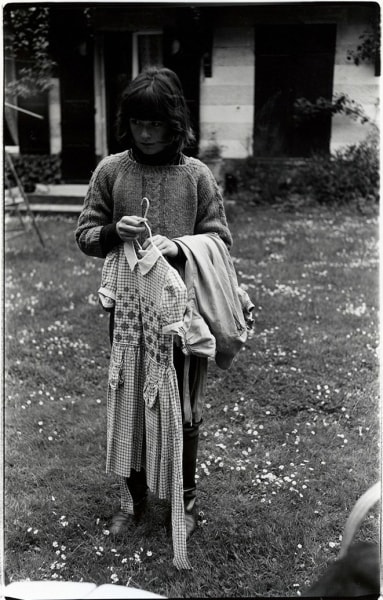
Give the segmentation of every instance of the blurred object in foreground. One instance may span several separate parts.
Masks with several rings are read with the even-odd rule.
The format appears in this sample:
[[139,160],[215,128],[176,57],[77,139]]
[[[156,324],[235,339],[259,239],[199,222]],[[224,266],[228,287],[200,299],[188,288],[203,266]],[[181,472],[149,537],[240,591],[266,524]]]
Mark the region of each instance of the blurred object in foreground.
[[381,498],[381,482],[377,482],[366,491],[357,501],[348,518],[344,530],[341,549],[338,558],[334,563],[330,564],[325,572],[316,583],[311,586],[303,596],[308,597],[357,597],[376,594],[377,599],[380,591],[381,564],[380,557],[380,548],[377,543],[369,542],[361,542],[351,545],[357,530],[367,513]]
[[99,586],[93,583],[83,582],[61,581],[24,581],[20,582],[13,582],[5,587],[5,600],[81,600],[85,599],[89,600],[118,599],[135,599],[166,598],[164,597],[147,591],[132,587],[112,584],[106,584]]

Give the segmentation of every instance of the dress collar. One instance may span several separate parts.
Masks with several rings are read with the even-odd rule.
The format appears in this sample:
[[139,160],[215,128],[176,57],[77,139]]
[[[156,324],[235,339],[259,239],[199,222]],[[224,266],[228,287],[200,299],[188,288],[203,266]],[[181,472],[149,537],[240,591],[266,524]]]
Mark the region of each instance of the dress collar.
[[134,241],[130,242],[124,242],[124,253],[130,268],[132,272],[137,264],[138,264],[140,270],[143,275],[145,275],[150,271],[157,261],[162,255],[158,248],[152,244],[145,250],[140,250],[140,258],[137,257]]

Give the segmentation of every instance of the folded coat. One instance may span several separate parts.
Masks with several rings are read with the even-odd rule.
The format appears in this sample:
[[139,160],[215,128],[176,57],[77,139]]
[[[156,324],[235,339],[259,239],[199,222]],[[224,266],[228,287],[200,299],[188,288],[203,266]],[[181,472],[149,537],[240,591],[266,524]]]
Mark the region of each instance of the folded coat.
[[[213,233],[178,237],[174,240],[181,248],[186,258],[184,278],[188,294],[188,302],[194,303],[198,312],[206,322],[216,342],[215,362],[221,369],[228,369],[231,365],[234,358],[247,339],[248,329],[243,310],[243,299],[238,292],[238,281],[232,260],[226,245],[218,235]],[[248,307],[254,307],[247,296]]]

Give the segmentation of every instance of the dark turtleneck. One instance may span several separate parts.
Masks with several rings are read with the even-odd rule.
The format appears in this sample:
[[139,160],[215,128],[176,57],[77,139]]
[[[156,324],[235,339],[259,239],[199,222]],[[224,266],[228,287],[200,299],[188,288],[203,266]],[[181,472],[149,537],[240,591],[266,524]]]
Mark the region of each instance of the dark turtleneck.
[[174,144],[171,144],[164,149],[160,152],[152,155],[146,154],[142,152],[133,144],[131,149],[134,159],[141,164],[157,166],[166,165],[179,164],[181,159],[181,154],[178,149]]

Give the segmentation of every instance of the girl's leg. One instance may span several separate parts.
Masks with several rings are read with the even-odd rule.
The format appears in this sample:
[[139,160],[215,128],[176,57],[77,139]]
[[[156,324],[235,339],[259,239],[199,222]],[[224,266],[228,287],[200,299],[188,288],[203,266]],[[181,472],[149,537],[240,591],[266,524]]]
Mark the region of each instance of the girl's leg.
[[199,433],[199,424],[189,426],[183,425],[183,478],[184,496],[185,510],[190,513],[194,508],[196,497],[196,466],[198,449]]
[[[126,512],[121,508],[118,512],[113,515],[111,524],[109,530],[111,535],[120,535],[126,533],[132,524],[138,524],[140,521],[146,509],[147,501],[147,492],[148,488],[146,482],[146,474],[144,468],[140,471],[136,471],[132,469],[130,477],[124,479],[128,488],[133,501],[133,515]],[[123,490],[121,490],[121,494],[123,494]]]
[[146,472],[142,467],[141,471],[131,470],[131,474],[129,478],[126,478],[126,482],[130,493],[132,497],[133,501],[134,516],[136,520],[139,520],[145,510],[147,501],[147,494],[148,488],[146,480]]
[[[196,527],[195,507],[196,499],[196,467],[198,450],[199,432],[200,423],[183,424],[183,459],[182,463],[183,471],[184,505],[185,510],[187,537],[190,537]],[[181,349],[174,345],[174,365],[176,370],[181,406],[183,405],[183,386],[184,364],[184,356]],[[190,382],[194,381],[196,366],[196,362],[195,357],[191,356],[190,373]]]
[[109,319],[109,336],[111,347],[113,343],[113,339],[114,321],[114,315],[115,311],[113,307],[110,312]]

